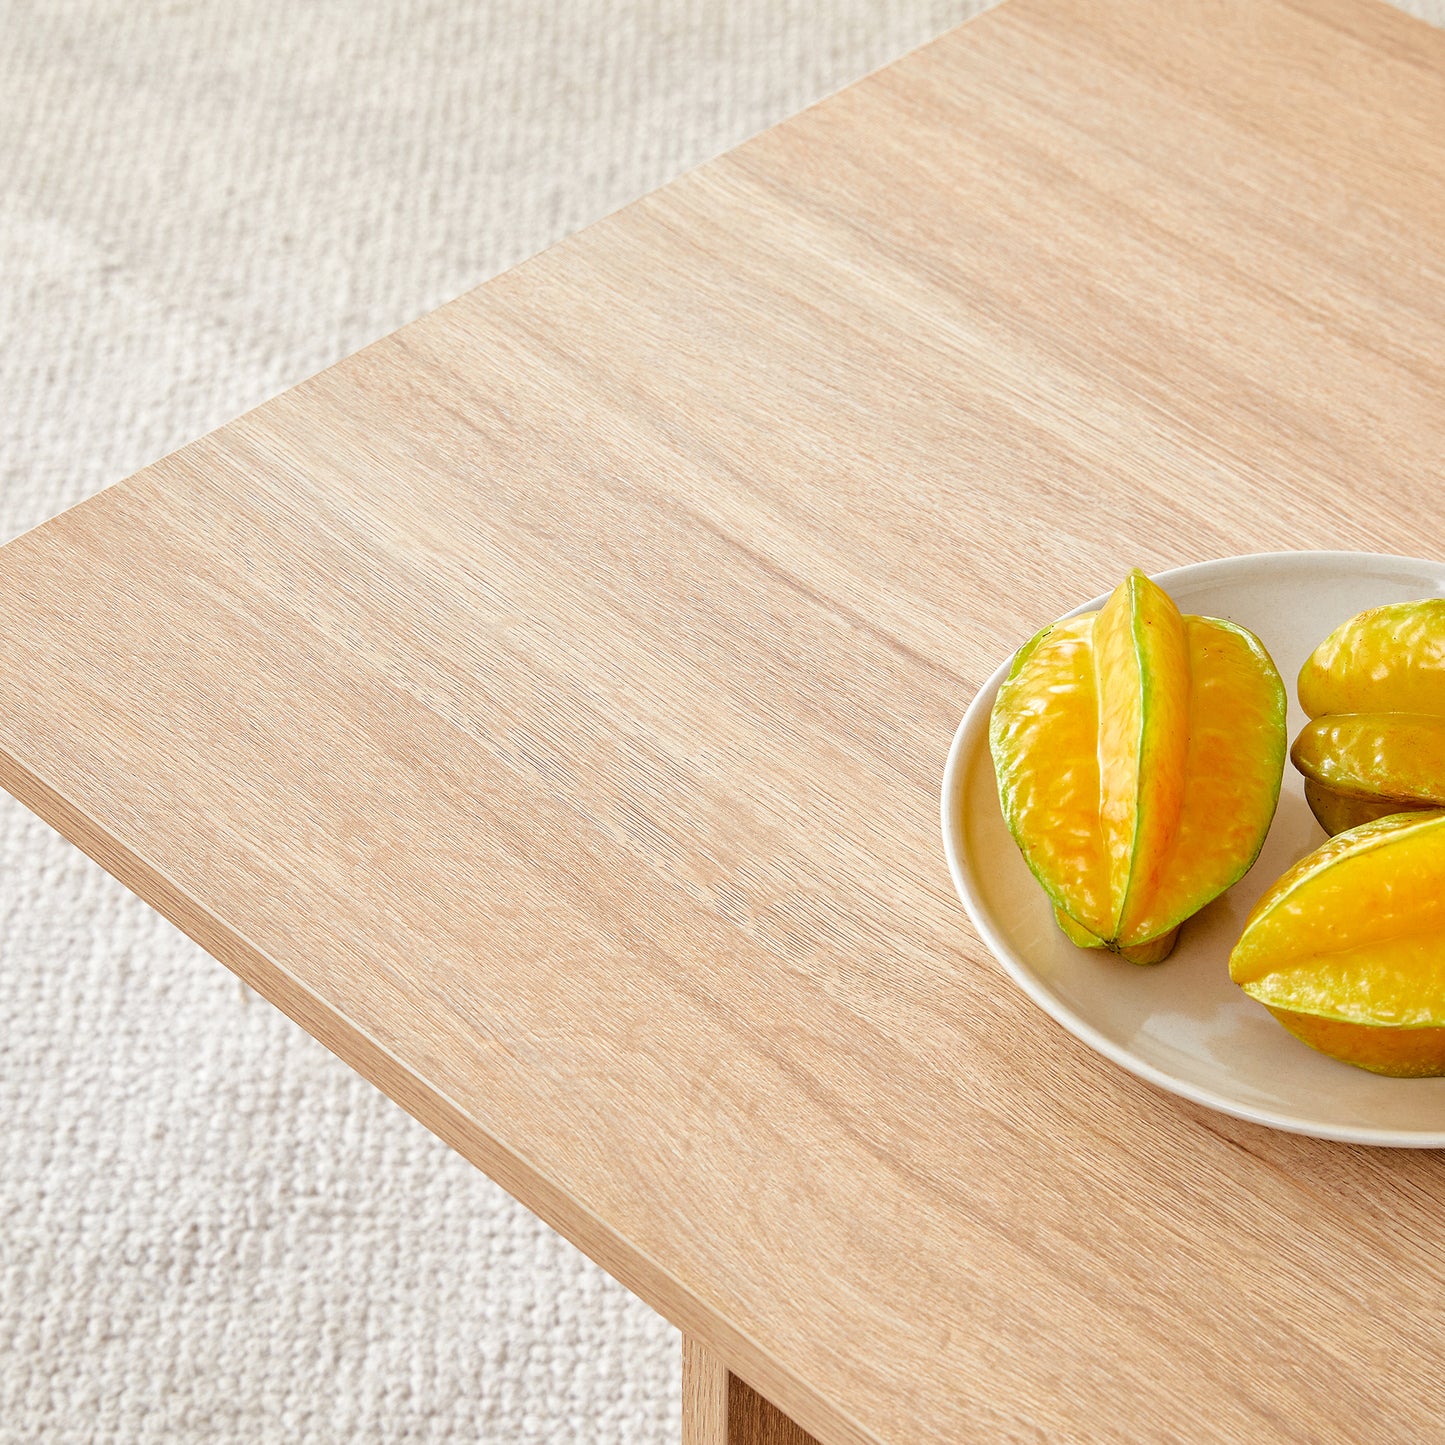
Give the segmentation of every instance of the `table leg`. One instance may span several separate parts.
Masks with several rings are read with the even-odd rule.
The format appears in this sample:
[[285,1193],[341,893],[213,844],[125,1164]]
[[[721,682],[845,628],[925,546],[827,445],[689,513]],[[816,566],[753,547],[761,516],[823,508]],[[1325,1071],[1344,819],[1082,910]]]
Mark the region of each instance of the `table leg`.
[[686,1335],[683,1340],[683,1376],[682,1445],[818,1445],[815,1439],[740,1379],[730,1373],[706,1346]]

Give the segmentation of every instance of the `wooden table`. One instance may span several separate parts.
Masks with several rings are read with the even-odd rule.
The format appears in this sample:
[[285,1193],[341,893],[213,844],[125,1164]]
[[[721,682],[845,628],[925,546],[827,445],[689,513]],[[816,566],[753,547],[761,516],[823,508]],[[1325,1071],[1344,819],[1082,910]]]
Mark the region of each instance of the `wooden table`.
[[1260,1130],[1162,1095],[1077,1045],[1003,979],[952,897],[937,836],[936,797],[948,737],[979,682],[1021,637],[1137,563],[1150,569],[1239,551],[1318,546],[1445,554],[1445,36],[1362,0],[1008,0],[1007,4],[37,529],[0,550],[0,779],[23,801],[685,1331],[690,1441],[804,1439],[753,1388],[825,1443],[1140,1440],[1417,1441],[1440,1438],[1445,1165],[1437,1155],[1347,1148]]

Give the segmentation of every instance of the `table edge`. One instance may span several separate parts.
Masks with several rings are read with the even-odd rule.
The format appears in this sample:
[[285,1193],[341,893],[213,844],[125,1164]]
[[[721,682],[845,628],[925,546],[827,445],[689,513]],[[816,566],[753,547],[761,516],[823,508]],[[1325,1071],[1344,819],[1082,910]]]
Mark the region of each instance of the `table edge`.
[[387,1047],[325,1001],[261,949],[96,822],[62,792],[0,745],[0,787],[198,945],[407,1113],[681,1331],[710,1347],[728,1368],[828,1445],[885,1445],[781,1364],[753,1339],[708,1307],[692,1290],[641,1247],[576,1200],[524,1154],[484,1128],[465,1108],[405,1065]]

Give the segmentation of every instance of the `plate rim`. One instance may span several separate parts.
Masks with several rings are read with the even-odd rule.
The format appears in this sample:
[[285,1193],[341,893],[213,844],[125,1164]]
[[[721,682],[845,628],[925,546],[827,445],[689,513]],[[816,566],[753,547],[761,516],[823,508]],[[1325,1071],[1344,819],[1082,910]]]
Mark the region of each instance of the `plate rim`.
[[[1389,1129],[1366,1125],[1313,1124],[1238,1100],[1170,1073],[1115,1043],[1046,988],[1034,972],[993,928],[963,862],[961,806],[963,778],[976,736],[982,733],[985,752],[992,702],[1016,654],[1010,653],[980,686],[953,735],[945,763],[940,794],[940,821],[944,851],[953,885],[979,937],[1014,983],[1040,1008],[1069,1033],[1124,1070],[1168,1092],[1231,1117],[1289,1133],[1343,1143],[1399,1148],[1445,1148],[1445,1127],[1435,1131]],[[1147,574],[1162,587],[1266,565],[1286,570],[1333,562],[1350,565],[1424,566],[1445,577],[1445,562],[1400,554],[1339,550],[1294,550],[1235,554]],[[1110,594],[1105,592],[1054,619],[1060,621],[1100,607]]]

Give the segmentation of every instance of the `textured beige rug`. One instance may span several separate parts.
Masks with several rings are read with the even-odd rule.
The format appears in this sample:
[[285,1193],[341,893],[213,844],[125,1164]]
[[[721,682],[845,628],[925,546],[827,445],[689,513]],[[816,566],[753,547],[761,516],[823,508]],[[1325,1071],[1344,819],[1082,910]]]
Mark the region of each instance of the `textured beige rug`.
[[[448,0],[419,3],[68,0],[56,5],[0,0],[0,540],[5,540],[383,333],[966,17],[979,0]],[[0,798],[0,1442],[674,1442],[678,1427],[678,1337],[664,1323],[12,801]],[[1445,22],[1445,0],[1415,0],[1414,12]]]

